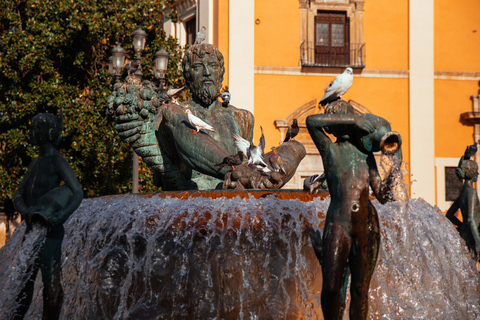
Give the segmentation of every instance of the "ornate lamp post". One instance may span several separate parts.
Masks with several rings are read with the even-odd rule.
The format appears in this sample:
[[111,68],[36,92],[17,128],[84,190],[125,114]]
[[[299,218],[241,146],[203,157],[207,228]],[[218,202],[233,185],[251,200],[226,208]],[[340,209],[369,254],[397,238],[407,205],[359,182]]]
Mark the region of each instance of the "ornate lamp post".
[[135,72],[135,76],[139,78],[140,78],[144,75],[141,71],[141,53],[144,49],[145,45],[145,41],[147,36],[146,32],[139,26],[133,33],[133,41],[134,49],[136,53],[136,58],[135,58],[138,63],[139,66]]
[[116,84],[120,78],[121,74],[124,67],[126,51],[121,46],[119,42],[117,42],[115,47],[111,50],[112,55],[109,59],[109,73],[114,77],[115,81]]
[[[117,42],[116,47],[112,49],[112,55],[109,59],[109,72],[115,79],[115,84],[120,78],[125,62],[126,51],[120,46],[119,42]],[[133,45],[135,53],[135,59],[138,63],[138,67],[134,74],[139,80],[143,75],[141,68],[141,53],[144,49],[147,36],[146,32],[139,26],[133,33]],[[160,89],[162,88],[165,80],[165,74],[168,64],[169,54],[162,47],[160,50],[155,53],[154,70],[155,77],[160,80]],[[135,151],[133,152],[132,179],[132,193],[138,193],[138,184],[139,176],[138,172],[139,168],[139,158]]]
[[161,47],[160,50],[155,53],[154,66],[154,72],[155,78],[159,79],[160,80],[159,85],[159,89],[162,89],[164,84],[165,78],[165,73],[167,68],[169,57],[169,53],[165,51],[163,47]]
[[[145,41],[147,36],[146,32],[139,26],[133,33],[133,44],[136,55],[135,59],[138,63],[138,67],[134,74],[134,75],[140,79],[144,75],[141,71],[141,53],[144,49],[145,45]],[[139,166],[139,158],[137,154],[133,150],[133,160],[132,169],[133,173],[132,182],[132,193],[138,193],[139,173],[138,174]]]

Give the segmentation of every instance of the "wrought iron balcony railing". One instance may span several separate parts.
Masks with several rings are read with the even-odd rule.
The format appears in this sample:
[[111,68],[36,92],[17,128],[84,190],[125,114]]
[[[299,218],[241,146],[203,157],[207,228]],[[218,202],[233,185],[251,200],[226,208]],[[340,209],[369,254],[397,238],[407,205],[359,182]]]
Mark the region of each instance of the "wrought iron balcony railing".
[[364,62],[365,44],[355,44],[351,43],[341,47],[329,47],[315,46],[313,42],[305,42],[301,44],[300,52],[301,54],[301,65],[304,66],[337,67],[347,67],[364,68],[365,66]]

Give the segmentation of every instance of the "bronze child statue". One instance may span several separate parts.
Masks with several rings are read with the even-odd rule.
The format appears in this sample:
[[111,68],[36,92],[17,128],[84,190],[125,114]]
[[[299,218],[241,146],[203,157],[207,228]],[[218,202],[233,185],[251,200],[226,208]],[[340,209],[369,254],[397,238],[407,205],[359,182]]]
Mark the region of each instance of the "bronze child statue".
[[16,312],[15,319],[23,319],[31,303],[36,275],[40,267],[42,274],[42,278],[44,286],[43,293],[44,304],[43,319],[58,319],[63,301],[63,292],[61,284],[61,247],[64,234],[63,224],[68,218],[79,206],[83,197],[83,191],[69,164],[56,149],[61,137],[63,121],[54,115],[47,113],[42,113],[33,117],[30,130],[31,143],[40,147],[40,154],[30,164],[27,172],[21,181],[14,197],[14,204],[17,210],[26,222],[27,226],[26,234],[31,231],[34,224],[42,224],[47,226],[46,240],[38,258],[32,262],[33,273],[31,277],[27,282],[17,298],[19,306]]
[[[480,252],[480,241],[479,224],[480,220],[479,207],[479,201],[476,189],[473,186],[473,182],[476,182],[478,177],[478,164],[474,161],[470,160],[470,156],[474,154],[476,150],[476,145],[467,146],[464,156],[461,157],[456,171],[458,177],[465,180],[459,197],[454,202],[448,210],[446,216],[458,229],[461,236],[465,241],[469,250],[474,258],[477,259]],[[463,223],[454,215],[460,208],[463,220]],[[473,148],[475,151],[472,153]]]
[[[366,319],[368,310],[368,294],[369,284],[376,264],[380,240],[379,219],[376,211],[369,198],[369,186],[381,204],[390,200],[390,184],[393,180],[391,171],[384,182],[380,177],[374,157],[375,148],[366,148],[361,138],[386,130],[379,127],[378,122],[391,129],[384,119],[371,115],[355,114],[353,108],[349,103],[339,100],[328,105],[324,114],[317,114],[309,116],[306,121],[309,132],[322,157],[331,200],[326,217],[323,239],[310,230],[315,251],[322,266],[323,282],[321,297],[322,309],[326,320],[341,319],[343,315],[348,279],[351,273],[351,294],[350,319]],[[332,141],[326,133],[332,133],[336,138],[336,142]]]

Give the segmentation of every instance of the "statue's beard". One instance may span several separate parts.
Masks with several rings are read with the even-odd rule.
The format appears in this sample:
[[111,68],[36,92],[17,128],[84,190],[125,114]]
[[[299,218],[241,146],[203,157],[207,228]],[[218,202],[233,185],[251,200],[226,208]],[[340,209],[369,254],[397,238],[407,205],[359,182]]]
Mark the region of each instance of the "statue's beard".
[[218,86],[214,83],[206,83],[202,82],[198,85],[194,85],[194,89],[195,97],[199,99],[201,101],[206,105],[210,105],[216,100],[219,95],[220,91]]

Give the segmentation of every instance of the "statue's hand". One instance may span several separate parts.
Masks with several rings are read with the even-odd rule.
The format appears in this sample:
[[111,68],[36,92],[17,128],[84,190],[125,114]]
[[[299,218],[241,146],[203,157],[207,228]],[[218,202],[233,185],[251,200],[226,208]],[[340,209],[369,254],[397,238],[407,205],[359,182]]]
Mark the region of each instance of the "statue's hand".
[[282,177],[281,173],[277,172],[270,172],[266,173],[256,169],[244,164],[245,165],[236,166],[235,169],[229,172],[225,175],[225,179],[223,189],[276,189],[280,188],[283,184]]
[[355,119],[355,123],[358,128],[369,133],[373,133],[376,129],[376,128],[372,121],[368,120],[367,118],[362,115],[358,115]]
[[154,170],[161,173],[165,171],[163,154],[158,145],[155,133],[155,116],[162,101],[159,97],[155,87],[148,81],[141,83],[134,77],[127,77],[126,83],[115,83],[114,90],[107,100],[108,104],[107,111],[107,115],[114,115],[116,124],[115,127],[121,139],[132,147],[139,156]]
[[117,131],[120,138],[126,143],[130,144],[136,141],[140,136],[141,129],[144,122],[138,114],[129,114],[125,115],[121,115],[116,118],[116,123],[115,128]]

